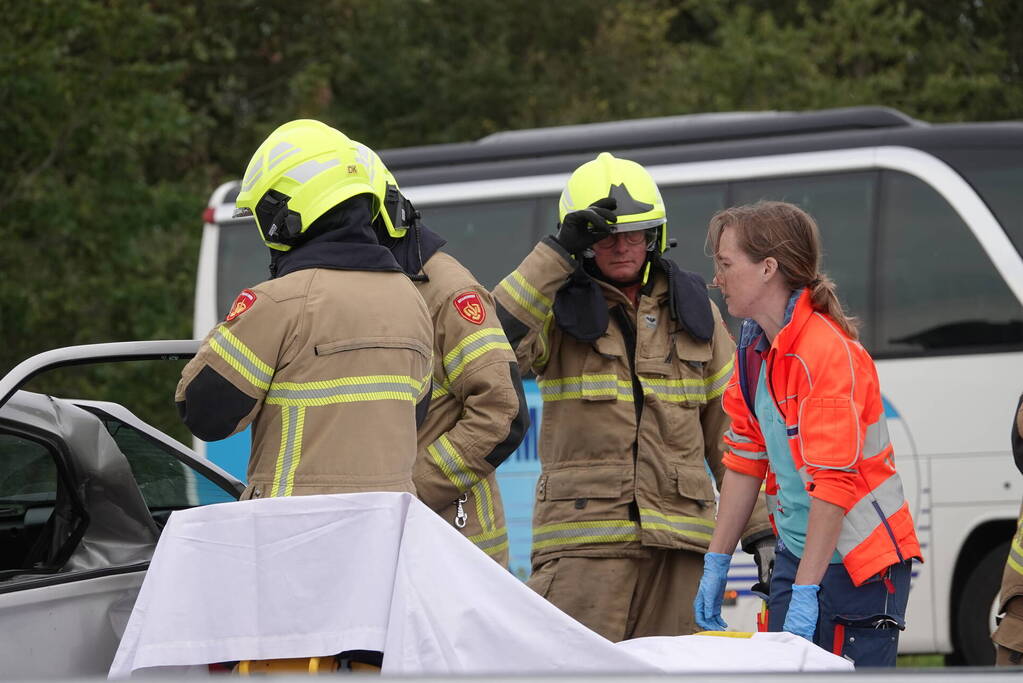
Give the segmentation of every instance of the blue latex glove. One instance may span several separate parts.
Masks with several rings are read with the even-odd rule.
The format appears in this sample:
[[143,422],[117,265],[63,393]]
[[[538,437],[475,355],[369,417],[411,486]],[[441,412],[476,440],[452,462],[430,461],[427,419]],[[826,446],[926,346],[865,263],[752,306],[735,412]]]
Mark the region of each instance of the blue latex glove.
[[728,625],[722,620],[721,609],[726,582],[727,573],[730,565],[731,555],[720,553],[709,552],[704,555],[704,568],[696,597],[694,601],[694,613],[696,622],[699,628],[703,630],[724,631]]
[[814,637],[819,613],[818,593],[820,585],[808,585],[792,584],[792,590],[791,599],[783,626],[783,630],[802,637],[812,642]]

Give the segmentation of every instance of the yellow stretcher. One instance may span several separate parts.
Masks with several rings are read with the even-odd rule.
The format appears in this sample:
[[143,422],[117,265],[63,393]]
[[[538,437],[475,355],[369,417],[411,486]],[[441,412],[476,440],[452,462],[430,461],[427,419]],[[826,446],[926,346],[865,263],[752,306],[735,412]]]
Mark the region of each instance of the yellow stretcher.
[[301,674],[313,675],[347,673],[379,674],[381,669],[379,665],[366,661],[362,661],[363,657],[346,656],[350,653],[343,653],[339,655],[265,660],[240,660],[231,672],[237,675],[244,676],[260,675]]

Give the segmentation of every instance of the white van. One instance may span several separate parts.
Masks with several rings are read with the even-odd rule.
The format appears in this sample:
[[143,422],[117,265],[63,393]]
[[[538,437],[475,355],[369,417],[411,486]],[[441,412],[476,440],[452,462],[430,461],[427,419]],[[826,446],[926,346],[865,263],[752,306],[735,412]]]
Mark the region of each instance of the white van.
[[[556,226],[558,196],[572,169],[604,150],[645,165],[661,187],[667,208],[669,235],[679,242],[668,256],[710,280],[712,263],[704,253],[705,226],[714,210],[763,198],[795,201],[817,218],[823,233],[826,269],[839,284],[841,298],[862,322],[862,341],[876,360],[892,438],[927,562],[915,567],[902,653],[953,653],[952,662],[991,664],[995,595],[1023,496],[1023,483],[1009,453],[1009,430],[1023,378],[1023,123],[925,124],[891,109],[870,107],[809,112],[763,112],[683,116],[497,133],[475,142],[381,151],[381,156],[424,216],[424,223],[448,239],[447,249],[490,288],[514,268],[538,240]],[[199,338],[224,316],[238,291],[266,278],[267,252],[250,220],[231,219],[237,182],[218,187],[206,212],[195,301],[195,334]],[[513,572],[528,574],[533,487],[539,470],[536,435],[543,408],[534,382],[526,381],[534,426],[521,446],[498,471],[508,517]],[[748,555],[738,554],[728,584],[737,600],[725,617],[735,629],[753,630],[752,614],[760,605],[748,592],[756,571]],[[205,446],[212,459],[242,477],[248,450],[246,435]]]

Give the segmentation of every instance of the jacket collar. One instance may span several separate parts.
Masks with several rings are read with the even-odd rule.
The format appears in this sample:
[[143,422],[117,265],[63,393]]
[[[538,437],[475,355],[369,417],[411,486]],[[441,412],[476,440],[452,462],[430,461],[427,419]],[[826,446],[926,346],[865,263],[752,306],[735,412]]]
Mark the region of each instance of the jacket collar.
[[402,271],[390,250],[379,244],[373,226],[369,199],[362,200],[357,197],[341,204],[325,214],[310,227],[304,240],[288,252],[274,251],[271,258],[271,277],[280,277],[299,270],[315,268],[374,271]]
[[[774,341],[773,346],[786,349],[813,313],[808,289],[802,288],[793,291],[788,301],[783,319],[783,325]],[[765,353],[771,348],[772,343],[768,341],[760,325],[752,319],[745,319],[742,323],[738,348],[745,349],[752,345],[757,352]]]

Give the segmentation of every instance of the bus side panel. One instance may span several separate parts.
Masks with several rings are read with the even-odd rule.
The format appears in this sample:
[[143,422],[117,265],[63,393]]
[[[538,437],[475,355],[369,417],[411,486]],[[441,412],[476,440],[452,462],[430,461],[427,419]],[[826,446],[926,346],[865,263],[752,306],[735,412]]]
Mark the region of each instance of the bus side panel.
[[[1009,431],[1019,390],[1019,375],[1006,369],[1023,367],[1023,353],[1008,353],[879,360],[876,367],[887,404],[898,410],[898,421],[888,418],[897,462],[924,556],[924,565],[914,564],[914,577],[907,614],[907,629],[900,642],[901,652],[951,652],[951,604],[958,598],[953,593],[953,573],[967,537],[983,522],[1000,519],[1015,521],[1023,488],[1009,452]],[[899,422],[909,427],[912,437],[909,443],[901,442]],[[978,561],[983,553],[967,561]]]
[[206,442],[205,449],[207,458],[243,482],[247,482],[247,468],[251,447],[251,427],[247,427],[245,430],[220,441]]

